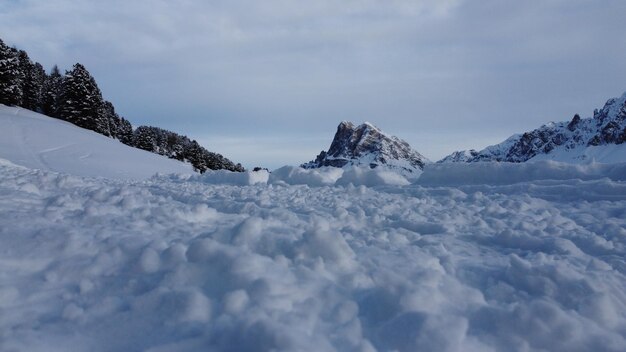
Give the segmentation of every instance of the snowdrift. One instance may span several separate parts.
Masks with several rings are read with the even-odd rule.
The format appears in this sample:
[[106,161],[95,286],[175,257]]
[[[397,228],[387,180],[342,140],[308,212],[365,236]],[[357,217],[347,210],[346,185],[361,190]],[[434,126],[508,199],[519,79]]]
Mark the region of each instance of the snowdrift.
[[312,169],[305,169],[301,167],[285,166],[273,171],[270,176],[269,181],[272,184],[306,185],[311,186],[327,186],[334,185],[337,180],[342,176],[344,170],[340,168],[330,167],[324,167]]
[[154,176],[153,180],[158,181],[158,180],[182,183],[183,182],[196,182],[211,185],[230,185],[245,186],[261,184],[267,184],[269,177],[269,172],[265,170],[257,171],[234,172],[226,170],[208,170],[202,174],[159,174]]
[[241,173],[223,170],[213,171],[208,171],[201,175],[178,174],[156,175],[153,179],[180,183],[187,182],[195,182],[216,185],[237,185],[241,186],[262,185],[304,185],[310,187],[337,186],[366,186],[370,187],[383,186],[402,186],[411,184],[406,178],[392,171],[381,169],[371,169],[367,167],[348,167],[344,168],[326,167],[312,169],[290,166],[284,166],[270,173],[264,170],[258,171],[249,171]]
[[[537,181],[600,180],[604,178],[614,181],[626,181],[626,163],[608,164],[594,163],[574,164],[551,161],[540,161],[521,163],[492,162],[428,164],[420,177],[413,184],[423,186],[449,186],[487,185],[498,186],[532,182]],[[331,167],[324,167],[312,169],[290,166],[285,166],[269,173],[263,170],[257,172],[249,171],[240,173],[223,170],[207,172],[201,175],[180,174],[162,175],[156,178],[177,182],[197,182],[216,185],[237,185],[242,186],[271,184],[276,185],[305,185],[309,187],[338,186],[365,186],[369,187],[390,186],[406,186],[412,183],[404,177],[393,171],[382,168],[357,167],[353,166],[341,168]]]
[[416,183],[423,186],[450,186],[473,185],[508,185],[517,183],[544,180],[590,180],[606,178],[616,181],[626,181],[626,163],[608,164],[595,163],[581,164],[574,164],[551,161],[536,161],[538,162],[515,163],[497,162],[451,163],[428,164],[425,168],[423,173]]

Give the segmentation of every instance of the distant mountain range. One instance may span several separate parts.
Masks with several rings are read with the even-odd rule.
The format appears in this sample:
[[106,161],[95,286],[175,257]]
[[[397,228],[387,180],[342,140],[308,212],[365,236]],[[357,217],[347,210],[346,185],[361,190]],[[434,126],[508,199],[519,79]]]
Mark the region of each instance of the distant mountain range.
[[[453,152],[437,163],[458,162],[474,162],[489,161],[518,163],[527,161],[552,160],[574,163],[593,161],[606,162],[626,162],[626,92],[621,97],[609,99],[601,110],[595,109],[593,117],[582,118],[577,114],[569,121],[546,124],[537,129],[510,137],[501,143],[491,146],[479,151],[473,149]],[[388,135],[375,126],[366,122],[358,126],[350,122],[345,121],[340,123],[328,151],[323,151],[313,160],[300,166],[307,169],[328,166],[336,167],[355,166],[381,167],[399,172],[406,176],[417,176],[430,161],[404,141],[394,136]]]
[[569,162],[584,162],[592,160],[611,162],[618,161],[626,161],[626,92],[621,97],[609,99],[602,109],[594,111],[593,117],[583,119],[577,114],[569,121],[546,124],[537,129],[521,134],[513,135],[501,143],[491,146],[479,151],[473,150],[456,151],[438,162],[472,162],[489,161],[522,162],[533,160],[553,160]]
[[300,165],[304,168],[317,168],[327,166],[339,167],[350,166],[367,166],[371,168],[383,167],[396,171],[407,176],[419,175],[425,164],[431,162],[418,152],[412,149],[408,143],[394,136],[388,135],[375,126],[366,122],[357,126],[350,122],[342,121],[339,126],[328,151],[322,151],[313,161]]

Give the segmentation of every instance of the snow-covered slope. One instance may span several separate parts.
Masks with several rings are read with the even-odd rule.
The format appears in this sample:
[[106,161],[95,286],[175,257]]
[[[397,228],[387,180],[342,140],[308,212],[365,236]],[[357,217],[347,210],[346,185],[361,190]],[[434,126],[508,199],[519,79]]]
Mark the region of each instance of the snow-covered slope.
[[511,137],[500,144],[488,147],[481,151],[474,150],[455,152],[441,160],[440,162],[461,162],[494,161],[521,162],[539,160],[552,160],[577,163],[590,161],[607,162],[626,162],[626,92],[621,97],[609,99],[601,110],[595,110],[592,118],[581,119],[579,115],[575,115],[572,121],[546,124],[535,130]]
[[553,162],[520,164],[523,177],[510,184],[511,169],[493,162],[504,172],[485,171],[476,164],[446,164],[427,167],[424,174],[449,175],[450,166],[471,177],[471,183],[437,177],[433,184],[373,187],[288,185],[309,180],[331,182],[339,176],[327,169],[320,179],[283,169],[277,177],[284,182],[262,183],[269,176],[264,171],[253,177],[224,172],[180,178],[162,176],[142,182],[86,178],[24,168],[0,160],[0,351],[183,351],[464,351],[623,351],[626,344],[626,184],[619,169],[574,164],[565,169]]
[[394,136],[389,136],[373,125],[366,122],[358,126],[346,121],[339,123],[336,133],[328,151],[323,151],[313,160],[301,166],[305,168],[317,168],[327,166],[337,167],[354,166],[366,166],[372,168],[383,168],[396,171],[409,178],[416,178],[421,172],[425,164],[429,162],[424,156],[412,149],[408,143]]
[[124,145],[118,141],[78,127],[66,122],[48,117],[22,108],[4,106],[0,103],[0,157],[22,166],[65,173],[73,175],[128,179],[141,179],[148,178],[156,173],[193,173],[192,166],[184,163]]

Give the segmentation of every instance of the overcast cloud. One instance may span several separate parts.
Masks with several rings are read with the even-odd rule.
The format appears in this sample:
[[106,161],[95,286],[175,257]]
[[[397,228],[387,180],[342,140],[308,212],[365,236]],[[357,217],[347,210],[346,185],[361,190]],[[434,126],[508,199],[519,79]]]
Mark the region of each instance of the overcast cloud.
[[588,116],[607,99],[626,92],[626,0],[587,1],[579,0],[527,1],[479,0],[387,0],[299,1],[277,0],[254,1],[148,0],[1,0],[0,5],[0,38],[26,51],[48,69],[55,63],[65,70],[80,61],[94,74],[105,96],[135,125],[150,124],[184,133],[245,166],[277,166],[308,161],[329,144],[340,120],[369,121],[409,142],[413,147],[434,161],[455,150],[484,147],[547,122],[570,119],[575,113]]

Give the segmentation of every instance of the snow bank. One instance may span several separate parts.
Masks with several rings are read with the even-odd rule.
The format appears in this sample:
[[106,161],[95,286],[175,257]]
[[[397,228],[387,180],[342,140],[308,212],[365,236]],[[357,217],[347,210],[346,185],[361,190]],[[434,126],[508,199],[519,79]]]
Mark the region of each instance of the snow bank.
[[306,169],[299,167],[289,166],[285,166],[272,172],[269,179],[269,183],[273,184],[282,183],[293,185],[304,184],[310,186],[325,186],[334,185],[336,181],[340,178],[343,173],[343,169],[332,167],[325,167],[313,169]]
[[464,163],[448,163],[430,164],[425,167],[424,172],[416,183],[423,186],[453,186],[478,184],[503,185],[542,180],[569,180],[574,179],[587,180],[600,179],[606,177],[612,180],[619,181],[626,181],[626,163],[612,164],[589,163],[585,164],[573,164],[551,161],[539,161],[535,162],[518,163],[490,162]]
[[234,172],[226,170],[207,170],[206,172],[200,175],[193,175],[187,180],[209,184],[241,185],[240,186],[260,184],[267,184],[269,177],[269,172],[265,170],[256,171]]
[[346,185],[351,184],[356,186],[358,185],[362,185],[370,187],[383,185],[404,186],[411,183],[404,177],[398,173],[391,171],[377,168],[373,169],[366,167],[347,167],[341,177],[337,180],[336,185]]
[[372,169],[368,167],[350,166],[342,168],[326,167],[311,169],[306,169],[298,167],[285,166],[272,172],[269,183],[277,184],[282,183],[292,185],[304,184],[310,186],[330,186],[334,185],[343,186],[351,184],[355,186],[365,186],[370,187],[390,185],[397,186],[403,186],[411,183],[404,177],[396,172],[381,168]]
[[250,171],[239,173],[222,170],[216,171],[208,171],[201,175],[177,174],[159,175],[153,179],[156,181],[160,180],[180,183],[185,182],[196,182],[215,185],[237,185],[241,186],[270,184],[275,185],[305,185],[309,187],[336,186],[343,186],[347,185],[372,187],[379,186],[404,186],[410,184],[407,179],[395,172],[378,168],[373,170],[368,167],[349,167],[345,168],[325,167],[314,169],[307,169],[291,166],[285,166],[269,173],[264,170],[256,172]]

